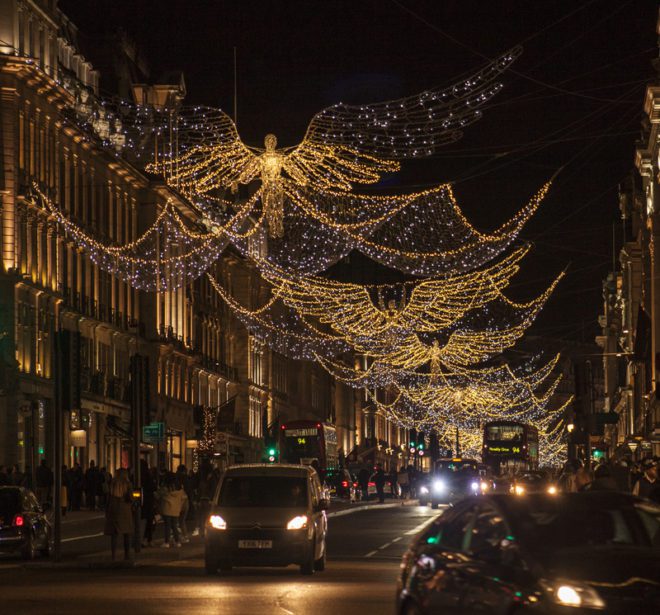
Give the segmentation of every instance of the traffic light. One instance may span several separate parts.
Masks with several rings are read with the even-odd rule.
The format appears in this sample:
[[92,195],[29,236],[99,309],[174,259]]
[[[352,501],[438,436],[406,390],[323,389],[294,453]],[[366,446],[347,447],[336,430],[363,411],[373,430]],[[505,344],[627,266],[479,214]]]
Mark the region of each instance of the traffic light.
[[278,458],[278,452],[277,447],[273,445],[266,446],[266,459],[268,463],[273,463],[277,462]]
[[417,432],[415,429],[411,429],[410,432],[410,447],[411,453],[414,453],[417,447]]

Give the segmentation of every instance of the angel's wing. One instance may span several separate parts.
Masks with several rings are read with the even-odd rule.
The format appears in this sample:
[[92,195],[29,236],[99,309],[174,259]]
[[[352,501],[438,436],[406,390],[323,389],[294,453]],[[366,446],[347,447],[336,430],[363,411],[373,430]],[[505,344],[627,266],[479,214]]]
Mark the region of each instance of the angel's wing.
[[317,317],[321,322],[328,323],[339,333],[352,339],[367,332],[377,335],[388,329],[390,325],[385,315],[373,303],[367,290],[363,287],[355,284],[339,283],[312,276],[303,278],[289,277],[273,277],[272,271],[263,273],[276,288],[278,295],[282,301],[304,315]]
[[247,183],[258,174],[259,169],[256,155],[244,145],[239,136],[236,126],[229,116],[220,109],[209,107],[182,107],[169,121],[169,127],[163,119],[155,127],[162,134],[161,141],[165,146],[163,152],[154,147],[156,159],[147,166],[147,170],[163,173],[167,178],[168,183],[176,185],[182,191],[187,193],[206,194],[217,188],[226,188],[235,183]]
[[481,118],[480,108],[503,88],[495,79],[522,53],[522,47],[515,47],[500,56],[475,74],[448,87],[431,89],[412,96],[392,101],[363,105],[336,104],[317,113],[310,122],[303,144],[327,145],[351,148],[361,153],[389,160],[432,155],[439,147],[462,137],[462,128]]
[[530,246],[522,246],[496,264],[478,272],[425,281],[416,285],[402,314],[402,320],[415,323],[415,330],[421,332],[432,332],[451,325],[468,311],[481,307],[501,296],[502,289],[509,285],[510,280],[519,270],[519,263],[529,251]]

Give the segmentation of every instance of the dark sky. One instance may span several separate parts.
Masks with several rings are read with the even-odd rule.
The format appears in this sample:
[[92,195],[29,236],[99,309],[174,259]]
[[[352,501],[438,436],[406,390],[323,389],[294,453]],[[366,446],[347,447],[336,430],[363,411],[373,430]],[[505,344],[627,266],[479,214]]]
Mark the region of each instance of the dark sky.
[[299,142],[313,113],[336,102],[370,102],[395,98],[441,84],[481,67],[486,60],[519,43],[524,46],[524,55],[502,79],[505,89],[486,107],[483,119],[467,129],[465,138],[428,160],[407,162],[395,183],[416,188],[452,180],[459,201],[476,226],[489,231],[514,213],[559,167],[564,167],[545,203],[521,236],[535,246],[512,290],[518,299],[539,293],[562,268],[569,272],[533,328],[536,334],[593,341],[601,308],[601,281],[612,267],[613,224],[618,249],[623,238],[618,214],[617,185],[631,174],[641,118],[644,88],[654,76],[650,61],[658,55],[655,30],[658,4],[655,0],[91,0],[60,0],[60,5],[92,43],[122,26],[134,39],[150,63],[155,80],[164,70],[179,69],[185,73],[189,102],[218,106],[231,113],[233,106],[233,47],[238,57],[238,123],[241,136],[250,145],[261,145],[266,132],[275,132],[283,146]]

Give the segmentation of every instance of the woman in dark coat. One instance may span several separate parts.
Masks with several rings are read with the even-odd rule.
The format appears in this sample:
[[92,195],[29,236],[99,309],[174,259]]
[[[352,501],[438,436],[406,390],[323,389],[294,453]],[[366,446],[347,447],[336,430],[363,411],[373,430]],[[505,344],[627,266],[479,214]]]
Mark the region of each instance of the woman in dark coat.
[[106,510],[105,527],[104,534],[111,537],[112,561],[116,559],[117,540],[119,535],[123,535],[124,549],[124,560],[130,560],[130,539],[134,530],[132,500],[132,486],[129,479],[127,470],[119,468],[110,485],[108,502]]

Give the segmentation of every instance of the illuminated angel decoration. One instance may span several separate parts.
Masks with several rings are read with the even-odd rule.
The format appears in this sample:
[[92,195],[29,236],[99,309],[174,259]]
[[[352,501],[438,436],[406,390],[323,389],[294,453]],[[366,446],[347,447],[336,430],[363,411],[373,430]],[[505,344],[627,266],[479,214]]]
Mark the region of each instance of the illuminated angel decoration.
[[481,107],[501,90],[503,86],[495,80],[522,52],[518,47],[505,53],[473,75],[448,87],[431,89],[412,96],[391,101],[364,105],[336,104],[321,111],[312,118],[303,140],[295,147],[278,149],[275,134],[266,135],[264,149],[246,146],[242,141],[235,124],[228,115],[219,109],[208,107],[181,108],[173,114],[167,109],[160,124],[157,117],[152,129],[160,136],[161,153],[147,168],[163,174],[168,182],[190,196],[211,198],[219,192],[261,179],[262,205],[271,236],[282,236],[284,184],[288,182],[321,190],[351,191],[354,184],[376,183],[384,173],[399,170],[398,160],[431,155],[440,147],[461,138],[463,128],[481,118]]

